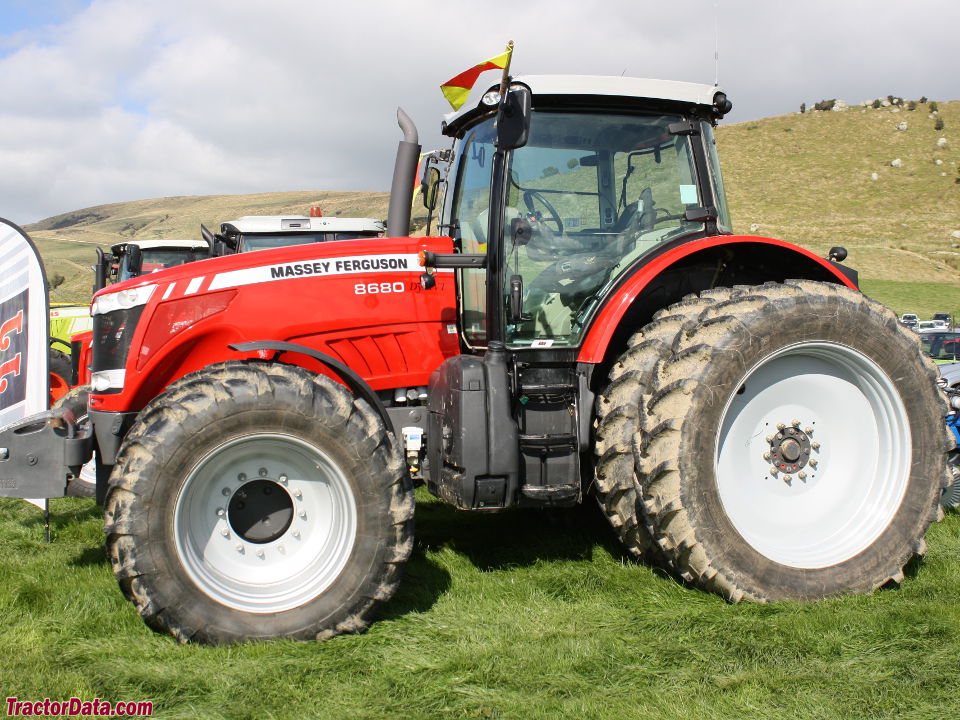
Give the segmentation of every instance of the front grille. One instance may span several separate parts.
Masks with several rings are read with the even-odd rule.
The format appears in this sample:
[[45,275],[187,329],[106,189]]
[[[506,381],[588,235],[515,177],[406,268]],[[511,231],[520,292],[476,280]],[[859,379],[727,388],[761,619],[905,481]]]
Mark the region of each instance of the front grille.
[[[119,370],[125,368],[133,336],[144,306],[140,305],[132,308],[116,310],[112,312],[94,315],[93,320],[93,339],[91,368],[93,373],[111,370]],[[103,393],[120,393],[120,388],[99,391]]]

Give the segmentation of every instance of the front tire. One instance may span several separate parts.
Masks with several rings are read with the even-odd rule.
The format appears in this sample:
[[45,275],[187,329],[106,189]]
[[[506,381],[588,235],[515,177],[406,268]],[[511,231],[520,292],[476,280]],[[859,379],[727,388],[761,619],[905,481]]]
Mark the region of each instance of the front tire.
[[392,596],[412,547],[413,494],[394,440],[378,417],[339,384],[291,365],[230,362],[195,373],[173,384],[143,411],[120,449],[106,499],[107,549],[121,588],[150,626],[172,633],[178,640],[221,643],[268,638],[321,639],[345,632],[359,632],[369,624],[377,606]]
[[705,305],[701,299],[688,299],[674,309],[687,315],[665,354],[645,376],[637,433],[629,439],[634,455],[632,490],[638,524],[644,525],[678,577],[734,600],[810,599],[839,593],[867,591],[902,578],[905,563],[925,550],[924,534],[939,514],[938,499],[945,484],[942,421],[944,409],[931,364],[922,357],[915,336],[901,328],[892,312],[854,291],[835,285],[805,281],[737,288]]

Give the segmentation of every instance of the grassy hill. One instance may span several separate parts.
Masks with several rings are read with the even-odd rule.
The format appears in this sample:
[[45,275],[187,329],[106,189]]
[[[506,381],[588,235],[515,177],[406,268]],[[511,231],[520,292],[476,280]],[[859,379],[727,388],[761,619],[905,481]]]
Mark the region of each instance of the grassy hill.
[[51,301],[89,301],[92,282],[91,266],[94,260],[96,245],[106,249],[116,243],[132,239],[155,239],[166,238],[201,239],[200,223],[215,231],[221,223],[246,215],[307,214],[311,206],[320,206],[327,216],[386,218],[389,198],[386,192],[336,192],[303,191],[258,194],[161,198],[103,205],[74,211],[48,218],[24,228],[35,242],[42,256],[49,276],[59,272],[66,281],[51,293]]
[[[717,133],[732,214],[738,233],[777,236],[824,255],[832,245],[844,245],[850,252],[847,263],[860,270],[864,291],[901,312],[916,312],[923,317],[942,309],[960,317],[960,238],[951,236],[960,226],[960,102],[939,102],[939,116],[946,126],[939,132],[925,105],[914,111],[854,107],[842,112],[805,112],[720,127]],[[127,238],[199,238],[199,223],[215,229],[220,222],[247,214],[306,213],[310,205],[321,205],[327,215],[386,217],[388,194],[314,191],[227,196],[161,198],[87,208],[49,218],[26,228],[41,250],[49,274],[61,273],[67,281],[51,295],[54,300],[84,301],[88,298],[94,245],[106,247]],[[938,138],[946,138],[946,146],[937,146]],[[890,166],[899,157],[902,167]],[[896,128],[906,121],[907,130]]]
[[[960,238],[951,236],[960,224],[960,102],[939,102],[939,113],[945,128],[937,132],[925,106],[914,111],[854,107],[842,112],[806,112],[722,127],[717,132],[733,219],[738,232],[773,236],[796,243],[823,255],[834,245],[842,245],[851,251],[847,263],[860,271],[864,291],[901,312],[915,311],[924,317],[941,310],[956,312],[960,307]],[[941,136],[948,142],[941,148],[936,143]],[[907,122],[907,130],[896,129],[901,122]],[[899,157],[902,167],[890,166]]]

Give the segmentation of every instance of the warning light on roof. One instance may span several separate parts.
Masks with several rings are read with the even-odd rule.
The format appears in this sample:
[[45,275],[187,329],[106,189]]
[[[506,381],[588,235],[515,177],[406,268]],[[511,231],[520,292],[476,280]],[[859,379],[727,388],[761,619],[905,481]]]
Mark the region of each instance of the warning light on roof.
[[323,217],[322,207],[318,206],[311,206],[309,212],[309,217]]

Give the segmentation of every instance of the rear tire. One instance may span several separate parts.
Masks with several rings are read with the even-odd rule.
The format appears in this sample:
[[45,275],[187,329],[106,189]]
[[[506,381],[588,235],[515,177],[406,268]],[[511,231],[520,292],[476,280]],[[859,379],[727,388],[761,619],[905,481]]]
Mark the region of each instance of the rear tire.
[[378,416],[336,382],[290,365],[228,362],[184,377],[146,407],[125,439],[112,474],[106,500],[107,551],[122,589],[147,623],[184,641],[222,643],[267,638],[320,639],[366,628],[378,605],[392,597],[412,547],[413,492],[396,444]]
[[639,499],[642,492],[642,480],[635,475],[633,441],[638,430],[643,395],[650,392],[654,371],[659,361],[669,356],[671,343],[684,324],[711,304],[729,298],[730,291],[725,288],[705,292],[700,296],[688,296],[680,302],[657,312],[649,324],[629,339],[627,349],[611,368],[608,386],[598,399],[594,450],[596,457],[594,488],[601,509],[626,549],[638,559],[669,565],[669,560],[660,553],[651,535],[652,529],[645,521]]
[[730,600],[810,599],[839,593],[868,591],[903,577],[905,563],[925,550],[924,536],[930,523],[940,516],[938,500],[947,481],[944,471],[943,403],[932,364],[922,356],[916,337],[900,326],[892,312],[856,292],[839,286],[807,280],[733,289],[726,299],[704,305],[691,299],[677,306],[687,316],[671,341],[662,340],[670,349],[646,374],[638,417],[639,432],[619,440],[633,448],[632,494],[636,519],[650,534],[676,574],[695,585],[718,592]]

